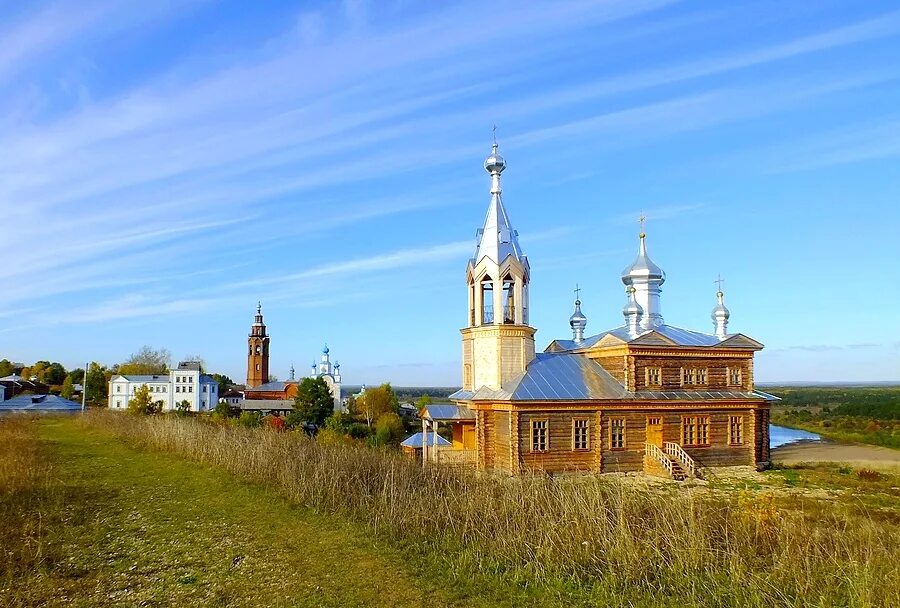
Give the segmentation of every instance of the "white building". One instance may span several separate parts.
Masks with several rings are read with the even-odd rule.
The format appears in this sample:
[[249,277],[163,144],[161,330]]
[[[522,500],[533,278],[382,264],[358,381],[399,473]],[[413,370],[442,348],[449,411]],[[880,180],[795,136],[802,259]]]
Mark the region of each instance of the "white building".
[[334,401],[334,411],[346,413],[347,409],[342,400],[341,391],[341,384],[340,363],[336,361],[333,365],[330,361],[329,349],[326,343],[323,349],[320,363],[312,363],[310,377],[315,378],[322,378],[331,391]]
[[213,410],[218,401],[218,383],[211,377],[201,373],[200,362],[181,362],[176,369],[171,369],[167,375],[116,375],[109,381],[108,408],[113,409],[125,409],[139,387],[147,385],[154,401],[161,404],[163,411],[174,410],[177,404],[187,400],[189,411],[199,412]]

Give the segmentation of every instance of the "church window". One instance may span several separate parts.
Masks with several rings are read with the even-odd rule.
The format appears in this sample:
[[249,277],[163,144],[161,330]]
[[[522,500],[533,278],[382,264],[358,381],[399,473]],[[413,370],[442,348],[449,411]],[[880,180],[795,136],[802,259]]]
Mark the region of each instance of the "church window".
[[515,322],[515,308],[514,287],[515,283],[508,274],[503,280],[503,289],[502,298],[504,310],[503,323],[507,324],[511,324]]
[[261,351],[261,349],[259,345],[257,345],[256,348],[256,354],[259,355]]
[[661,386],[661,368],[657,367],[649,367],[645,369],[645,381],[647,386]]
[[206,393],[207,391],[207,387],[208,386],[204,385],[202,387],[202,392]]
[[180,393],[181,391],[181,387],[176,385],[175,390],[176,393]]
[[728,386],[742,386],[742,370],[739,368],[732,368],[727,369],[728,375]]
[[548,422],[545,418],[541,420],[531,420],[531,427],[532,452],[543,452],[548,450]]
[[469,364],[465,364],[463,370],[463,383],[465,387],[472,387],[472,366]]
[[257,364],[256,367],[256,371],[260,371],[260,364]]
[[573,420],[572,434],[573,440],[573,450],[589,450],[589,419],[577,418]]
[[708,416],[684,416],[682,419],[682,445],[687,446],[709,446],[709,430],[710,420]]
[[192,393],[193,391],[193,386],[188,386],[187,388],[188,392]]
[[493,298],[493,280],[487,275],[481,282],[481,293],[482,297],[481,301],[482,305],[482,324],[492,324],[494,321]]
[[116,388],[116,392],[121,392],[121,387],[122,389],[121,385],[117,385]]
[[116,407],[120,408],[122,407],[122,403],[120,399],[117,399],[116,402]]
[[624,418],[615,418],[610,421],[610,449],[624,449],[626,445],[625,432],[626,424]]
[[741,445],[744,443],[743,432],[743,416],[730,416],[729,421],[729,436],[731,445]]

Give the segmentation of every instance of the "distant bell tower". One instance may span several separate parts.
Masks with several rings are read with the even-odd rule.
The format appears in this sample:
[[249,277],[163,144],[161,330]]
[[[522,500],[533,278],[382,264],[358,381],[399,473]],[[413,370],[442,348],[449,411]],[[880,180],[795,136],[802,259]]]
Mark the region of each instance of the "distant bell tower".
[[269,382],[269,349],[270,337],[267,335],[260,304],[257,307],[255,318],[248,339],[248,360],[246,384],[248,388],[253,388]]
[[523,372],[535,355],[534,336],[536,330],[528,325],[528,293],[530,278],[529,264],[518,243],[518,234],[512,227],[502,201],[500,174],[506,169],[506,162],[498,152],[498,146],[495,139],[491,154],[485,159],[484,168],[491,176],[491,199],[483,227],[477,234],[477,244],[474,256],[467,265],[468,301],[467,327],[461,330],[463,350],[463,390],[476,391],[483,386],[496,391]]

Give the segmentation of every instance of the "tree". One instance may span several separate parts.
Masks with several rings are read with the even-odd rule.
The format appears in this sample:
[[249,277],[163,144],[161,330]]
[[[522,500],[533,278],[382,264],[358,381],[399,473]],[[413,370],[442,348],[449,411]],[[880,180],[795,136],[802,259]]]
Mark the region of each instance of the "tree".
[[81,368],[76,368],[68,373],[67,377],[70,378],[73,384],[83,384],[84,378],[84,370]]
[[74,394],[74,384],[71,377],[67,375],[64,379],[60,395],[66,399],[71,399]]
[[148,375],[163,374],[167,373],[170,367],[171,357],[170,353],[166,348],[156,349],[145,345],[141,349],[134,353],[124,362],[118,365],[116,372],[122,375]]
[[387,413],[397,413],[399,406],[399,402],[389,382],[375,388],[369,389],[361,396],[357,399],[356,406],[357,411],[365,417],[367,425],[371,427],[373,421],[377,420],[380,415]]
[[160,402],[154,402],[153,398],[148,385],[143,385],[136,389],[133,398],[129,400],[127,409],[131,413],[139,415],[150,415],[158,413],[161,408]]
[[30,375],[35,378],[39,382],[46,382],[45,378],[47,370],[50,365],[50,362],[42,360],[34,363],[31,367]]
[[106,368],[95,362],[90,363],[87,375],[85,388],[86,392],[86,400],[96,404],[105,401],[108,395],[108,381]]
[[228,403],[224,402],[220,402],[215,406],[214,413],[223,420],[231,416],[231,407]]
[[190,410],[190,402],[187,400],[183,400],[175,404],[176,414],[180,416],[186,415]]
[[334,410],[334,400],[330,390],[323,378],[305,378],[300,382],[294,405],[294,411],[307,422],[321,426]]
[[7,359],[2,359],[0,362],[0,377],[3,377],[11,375],[14,373],[14,367],[12,363]]
[[398,445],[403,438],[404,432],[404,425],[398,414],[393,412],[380,414],[376,422],[375,429],[376,427],[375,441],[376,445]]
[[416,404],[419,410],[432,404],[432,399],[426,392],[417,400]]
[[18,375],[24,380],[30,380],[32,373],[31,368],[26,366],[19,370]]
[[211,375],[212,379],[218,383],[218,395],[222,395],[226,393],[234,383],[228,376],[221,374],[216,373]]
[[67,372],[64,366],[57,362],[53,362],[46,367],[43,374],[43,382],[52,385],[59,385],[63,383],[66,377]]

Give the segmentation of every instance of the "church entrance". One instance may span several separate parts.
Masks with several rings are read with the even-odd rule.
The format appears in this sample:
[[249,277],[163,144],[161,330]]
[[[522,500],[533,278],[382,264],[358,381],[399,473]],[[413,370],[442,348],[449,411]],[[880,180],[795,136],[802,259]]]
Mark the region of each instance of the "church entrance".
[[646,442],[657,446],[661,448],[663,447],[663,438],[662,434],[663,428],[662,421],[662,417],[658,416],[647,416],[646,433]]

